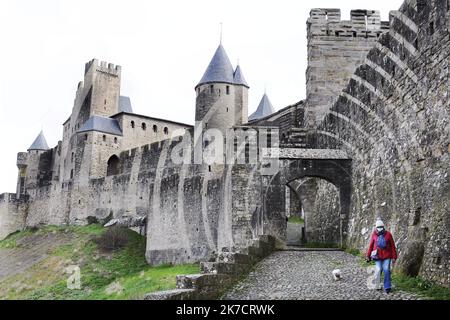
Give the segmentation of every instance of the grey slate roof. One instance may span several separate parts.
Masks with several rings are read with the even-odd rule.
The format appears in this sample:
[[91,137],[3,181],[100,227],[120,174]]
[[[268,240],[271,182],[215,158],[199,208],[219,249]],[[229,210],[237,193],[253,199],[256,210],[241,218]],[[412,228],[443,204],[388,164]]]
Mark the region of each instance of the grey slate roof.
[[43,133],[43,131],[41,131],[35,140],[29,148],[28,151],[33,150],[48,150],[49,148],[47,142]]
[[244,77],[241,69],[239,65],[238,65],[234,73],[234,80],[233,78],[234,84],[246,86],[248,89],[249,87]]
[[119,113],[122,112],[133,113],[133,111],[130,98],[125,96],[120,96],[119,99]]
[[82,132],[95,131],[112,134],[122,136],[122,131],[117,120],[113,119],[94,115],[89,118],[82,126],[77,132],[79,133]]
[[259,105],[257,109],[253,114],[249,116],[249,121],[257,120],[258,119],[271,115],[275,111],[266,93],[265,93],[261,100]]
[[221,82],[233,84],[234,82],[234,72],[233,67],[222,45],[220,44],[217,49],[210,63],[198,85],[215,82]]

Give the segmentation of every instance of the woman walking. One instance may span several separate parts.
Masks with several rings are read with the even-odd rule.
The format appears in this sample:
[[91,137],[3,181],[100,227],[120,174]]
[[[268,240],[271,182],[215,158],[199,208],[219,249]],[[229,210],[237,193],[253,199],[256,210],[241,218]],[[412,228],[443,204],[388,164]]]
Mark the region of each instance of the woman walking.
[[384,273],[384,289],[387,294],[389,294],[391,290],[391,275],[390,271],[391,263],[394,264],[397,258],[397,253],[392,234],[386,230],[383,222],[379,218],[376,222],[376,228],[372,234],[366,258],[368,262],[372,260],[376,262],[375,278],[377,289],[381,291],[381,273]]

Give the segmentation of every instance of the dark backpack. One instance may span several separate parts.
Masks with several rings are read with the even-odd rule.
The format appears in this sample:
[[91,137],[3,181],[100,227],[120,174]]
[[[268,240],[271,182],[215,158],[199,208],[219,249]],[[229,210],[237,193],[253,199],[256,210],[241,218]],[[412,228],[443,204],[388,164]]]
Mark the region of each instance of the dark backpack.
[[386,248],[387,244],[385,236],[385,234],[384,232],[380,234],[378,234],[377,243],[377,248],[384,249]]

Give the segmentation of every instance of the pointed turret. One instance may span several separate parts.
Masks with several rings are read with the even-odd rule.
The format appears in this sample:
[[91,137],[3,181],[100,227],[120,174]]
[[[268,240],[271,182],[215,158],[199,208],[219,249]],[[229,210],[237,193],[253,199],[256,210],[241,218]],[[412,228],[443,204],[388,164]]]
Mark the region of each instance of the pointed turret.
[[36,150],[44,151],[49,149],[47,142],[43,133],[43,131],[40,132],[40,133],[32,144],[27,151]]
[[201,80],[195,88],[197,93],[196,100],[196,111],[195,120],[202,123],[202,129],[211,128],[219,129],[223,132],[234,126],[243,124],[248,122],[248,87],[239,65],[235,71],[228,57],[222,44],[219,44],[212,59],[209,64]]
[[251,121],[259,119],[266,117],[270,115],[275,111],[266,93],[265,92],[256,111],[249,117],[249,121]]
[[203,84],[212,83],[226,83],[233,84],[234,73],[232,65],[222,45],[220,44],[217,49],[202,78],[196,87],[197,87]]
[[248,88],[250,88],[249,87],[246,81],[244,76],[243,75],[240,65],[237,65],[236,69],[234,73],[234,77],[233,78],[234,84],[238,85],[242,85]]

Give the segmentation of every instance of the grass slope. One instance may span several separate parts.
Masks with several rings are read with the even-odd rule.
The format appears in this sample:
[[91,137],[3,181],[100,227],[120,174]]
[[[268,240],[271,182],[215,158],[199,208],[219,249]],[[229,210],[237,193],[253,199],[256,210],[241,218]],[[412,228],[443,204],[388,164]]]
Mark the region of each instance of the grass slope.
[[[150,267],[145,260],[145,237],[127,229],[129,239],[128,244],[123,248],[114,252],[106,253],[100,251],[93,239],[103,233],[105,229],[99,225],[90,225],[83,227],[46,227],[34,232],[29,230],[17,233],[0,242],[0,248],[21,248],[16,242],[31,235],[44,234],[49,232],[58,233],[71,233],[74,240],[67,244],[59,246],[51,252],[47,258],[31,267],[23,273],[9,277],[0,281],[0,299],[141,299],[145,294],[150,292],[175,288],[175,276],[179,274],[186,274],[199,273],[198,265],[189,265]],[[68,289],[67,280],[70,275],[66,268],[72,266],[80,266],[81,289]]]

